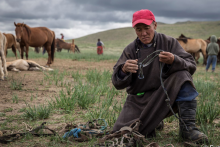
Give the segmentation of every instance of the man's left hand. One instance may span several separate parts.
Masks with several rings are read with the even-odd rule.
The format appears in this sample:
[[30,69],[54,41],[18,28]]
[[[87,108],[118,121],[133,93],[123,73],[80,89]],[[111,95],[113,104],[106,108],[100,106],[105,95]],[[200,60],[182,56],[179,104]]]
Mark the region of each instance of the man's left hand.
[[174,55],[172,53],[163,51],[164,52],[160,52],[159,57],[159,61],[164,63],[167,64],[172,64],[174,60]]

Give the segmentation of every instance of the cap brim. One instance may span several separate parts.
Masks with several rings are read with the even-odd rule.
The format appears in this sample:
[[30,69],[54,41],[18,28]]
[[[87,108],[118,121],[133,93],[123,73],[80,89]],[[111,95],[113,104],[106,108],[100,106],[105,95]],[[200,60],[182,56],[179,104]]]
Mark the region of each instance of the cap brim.
[[141,19],[138,20],[132,23],[132,27],[134,27],[136,24],[141,23],[148,25],[150,25],[153,21],[154,20]]

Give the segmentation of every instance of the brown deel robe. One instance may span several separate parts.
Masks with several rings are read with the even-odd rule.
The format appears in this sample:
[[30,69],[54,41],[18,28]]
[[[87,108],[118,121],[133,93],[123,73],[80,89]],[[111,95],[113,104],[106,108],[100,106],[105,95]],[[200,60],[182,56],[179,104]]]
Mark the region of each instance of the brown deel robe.
[[[144,135],[151,133],[157,126],[169,113],[169,109],[165,101],[166,96],[161,86],[160,77],[160,69],[159,60],[158,56],[149,66],[143,68],[144,79],[138,79],[138,74],[130,73],[123,79],[118,79],[118,72],[122,65],[129,59],[137,59],[135,44],[136,40],[131,43],[124,49],[122,54],[118,61],[114,67],[114,71],[112,77],[112,83],[118,90],[126,88],[128,95],[126,101],[120,114],[113,128],[113,132],[117,131],[124,126],[128,126],[132,123],[137,120],[141,120],[142,124],[139,128],[139,132]],[[170,68],[164,68],[162,74],[165,87],[168,92],[170,99],[170,103],[172,107],[183,83],[187,81],[191,82],[193,86],[192,79],[191,75],[195,72],[196,68],[196,64],[192,56],[183,49],[180,45],[177,40],[173,38],[157,32],[155,31],[154,41],[156,45],[155,47],[153,46],[146,49],[142,48],[140,50],[140,57],[138,60],[138,62],[142,61],[148,55],[156,50],[162,49],[162,50],[173,53],[175,58],[173,63]],[[145,92],[144,95],[139,96],[135,95],[140,92]]]

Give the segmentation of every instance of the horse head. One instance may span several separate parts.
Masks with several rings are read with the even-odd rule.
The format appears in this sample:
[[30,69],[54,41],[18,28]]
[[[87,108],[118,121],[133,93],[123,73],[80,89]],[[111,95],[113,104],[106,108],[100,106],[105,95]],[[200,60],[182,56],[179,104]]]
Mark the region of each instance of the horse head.
[[23,36],[24,28],[25,24],[23,23],[17,23],[17,25],[14,21],[14,24],[16,28],[15,27],[16,38],[17,42],[21,42],[21,37]]

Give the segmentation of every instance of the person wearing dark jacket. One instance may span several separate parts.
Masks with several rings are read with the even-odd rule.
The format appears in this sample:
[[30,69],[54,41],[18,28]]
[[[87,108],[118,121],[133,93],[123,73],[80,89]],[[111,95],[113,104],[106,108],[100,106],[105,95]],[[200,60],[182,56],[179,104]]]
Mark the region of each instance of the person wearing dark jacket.
[[207,72],[209,68],[212,63],[212,72],[216,71],[215,70],[216,65],[217,61],[217,56],[219,52],[219,45],[215,42],[217,42],[217,37],[214,35],[212,35],[210,39],[210,42],[207,47],[208,58],[207,61],[206,70]]
[[[138,120],[142,122],[139,128],[140,133],[148,137],[152,137],[156,136],[155,129],[162,121],[165,118],[170,114],[170,110],[167,106],[166,100],[168,96],[164,93],[165,88],[170,99],[169,103],[173,108],[177,106],[178,114],[181,121],[179,123],[180,128],[179,131],[181,137],[186,141],[191,141],[196,143],[200,143],[208,142],[208,139],[206,135],[199,131],[195,125],[196,117],[196,111],[197,103],[195,99],[198,95],[193,82],[192,76],[196,70],[196,64],[192,56],[181,47],[177,40],[169,36],[156,32],[157,24],[153,13],[148,9],[138,11],[133,14],[132,26],[137,34],[137,38],[126,47],[117,62],[113,68],[112,82],[116,89],[120,90],[126,88],[128,95],[122,110],[113,128],[114,133],[124,126],[128,126]],[[141,80],[139,76],[140,70],[138,66],[146,57],[155,51],[160,52],[158,51],[163,50],[149,65],[143,68],[143,76]],[[162,64],[162,81],[160,77],[160,64]],[[165,87],[161,86],[161,82],[163,82]]]

